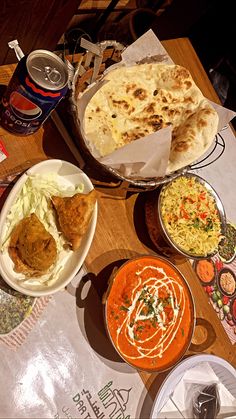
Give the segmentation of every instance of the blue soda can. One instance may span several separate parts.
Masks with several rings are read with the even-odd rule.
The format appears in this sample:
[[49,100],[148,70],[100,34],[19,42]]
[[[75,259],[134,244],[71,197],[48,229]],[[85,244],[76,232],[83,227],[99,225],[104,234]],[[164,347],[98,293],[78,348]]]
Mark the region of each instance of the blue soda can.
[[15,134],[23,136],[31,134],[38,130],[45,121],[51,112],[65,95],[68,89],[68,71],[64,62],[55,54],[46,50],[35,50],[20,60],[5,92],[2,97],[0,113],[0,122],[2,127]]

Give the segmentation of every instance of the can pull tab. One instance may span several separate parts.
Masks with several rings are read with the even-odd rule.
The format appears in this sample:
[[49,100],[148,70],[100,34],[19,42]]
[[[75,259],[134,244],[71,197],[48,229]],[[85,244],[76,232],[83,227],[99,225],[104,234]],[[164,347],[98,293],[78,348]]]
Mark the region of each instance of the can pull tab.
[[18,43],[18,40],[14,40],[9,42],[8,41],[8,46],[12,49],[14,49],[16,56],[19,62],[24,56],[24,54]]
[[40,72],[42,72],[45,80],[49,80],[50,82],[51,83],[57,85],[61,80],[61,76],[60,72],[56,69],[49,66],[46,66],[42,68],[37,67],[34,65],[32,65],[32,68],[37,71]]
[[47,66],[44,68],[45,74],[45,79],[47,79],[53,84],[57,84],[59,83],[61,79],[61,75],[59,71],[57,69]]

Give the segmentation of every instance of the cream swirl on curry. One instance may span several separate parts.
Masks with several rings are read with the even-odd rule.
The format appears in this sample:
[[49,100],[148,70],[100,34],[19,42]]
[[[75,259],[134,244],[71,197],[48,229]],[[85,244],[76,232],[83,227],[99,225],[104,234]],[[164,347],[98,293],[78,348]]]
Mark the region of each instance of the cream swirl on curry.
[[193,325],[193,307],[191,297],[187,285],[178,271],[162,258],[144,257],[126,263],[118,272],[115,278],[107,300],[107,325],[113,343],[121,356],[128,362],[138,368],[149,370],[164,369],[183,354],[192,331]]

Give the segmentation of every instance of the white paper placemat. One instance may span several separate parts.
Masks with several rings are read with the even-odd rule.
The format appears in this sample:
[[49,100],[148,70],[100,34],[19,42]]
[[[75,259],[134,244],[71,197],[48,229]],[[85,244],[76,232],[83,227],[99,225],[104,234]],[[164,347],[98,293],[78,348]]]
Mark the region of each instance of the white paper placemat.
[[0,379],[0,418],[70,418],[99,418],[127,419],[139,417],[139,410],[146,393],[144,385],[138,373],[119,358],[106,335],[103,322],[101,301],[85,270],[81,269],[80,273],[73,280],[67,290],[59,292],[53,296],[42,314],[22,345],[15,351],[0,343],[1,354]]
[[220,158],[216,161],[208,166],[194,171],[197,174],[202,177],[210,183],[217,192],[221,199],[224,205],[227,217],[227,218],[233,222],[236,222],[236,196],[235,192],[236,172],[236,166],[235,162],[236,154],[236,139],[232,130],[229,125],[227,128],[222,130],[220,133],[224,139],[225,143],[225,148],[224,152]]

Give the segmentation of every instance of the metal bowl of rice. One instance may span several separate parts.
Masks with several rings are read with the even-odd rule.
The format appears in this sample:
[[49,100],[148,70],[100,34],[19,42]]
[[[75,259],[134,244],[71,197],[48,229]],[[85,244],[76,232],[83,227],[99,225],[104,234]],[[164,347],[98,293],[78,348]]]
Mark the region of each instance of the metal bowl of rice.
[[196,259],[211,257],[218,252],[218,246],[225,232],[226,220],[224,207],[218,195],[209,183],[199,176],[187,173],[179,176],[161,188],[158,200],[158,222],[161,232],[168,243],[179,253],[189,258]]

